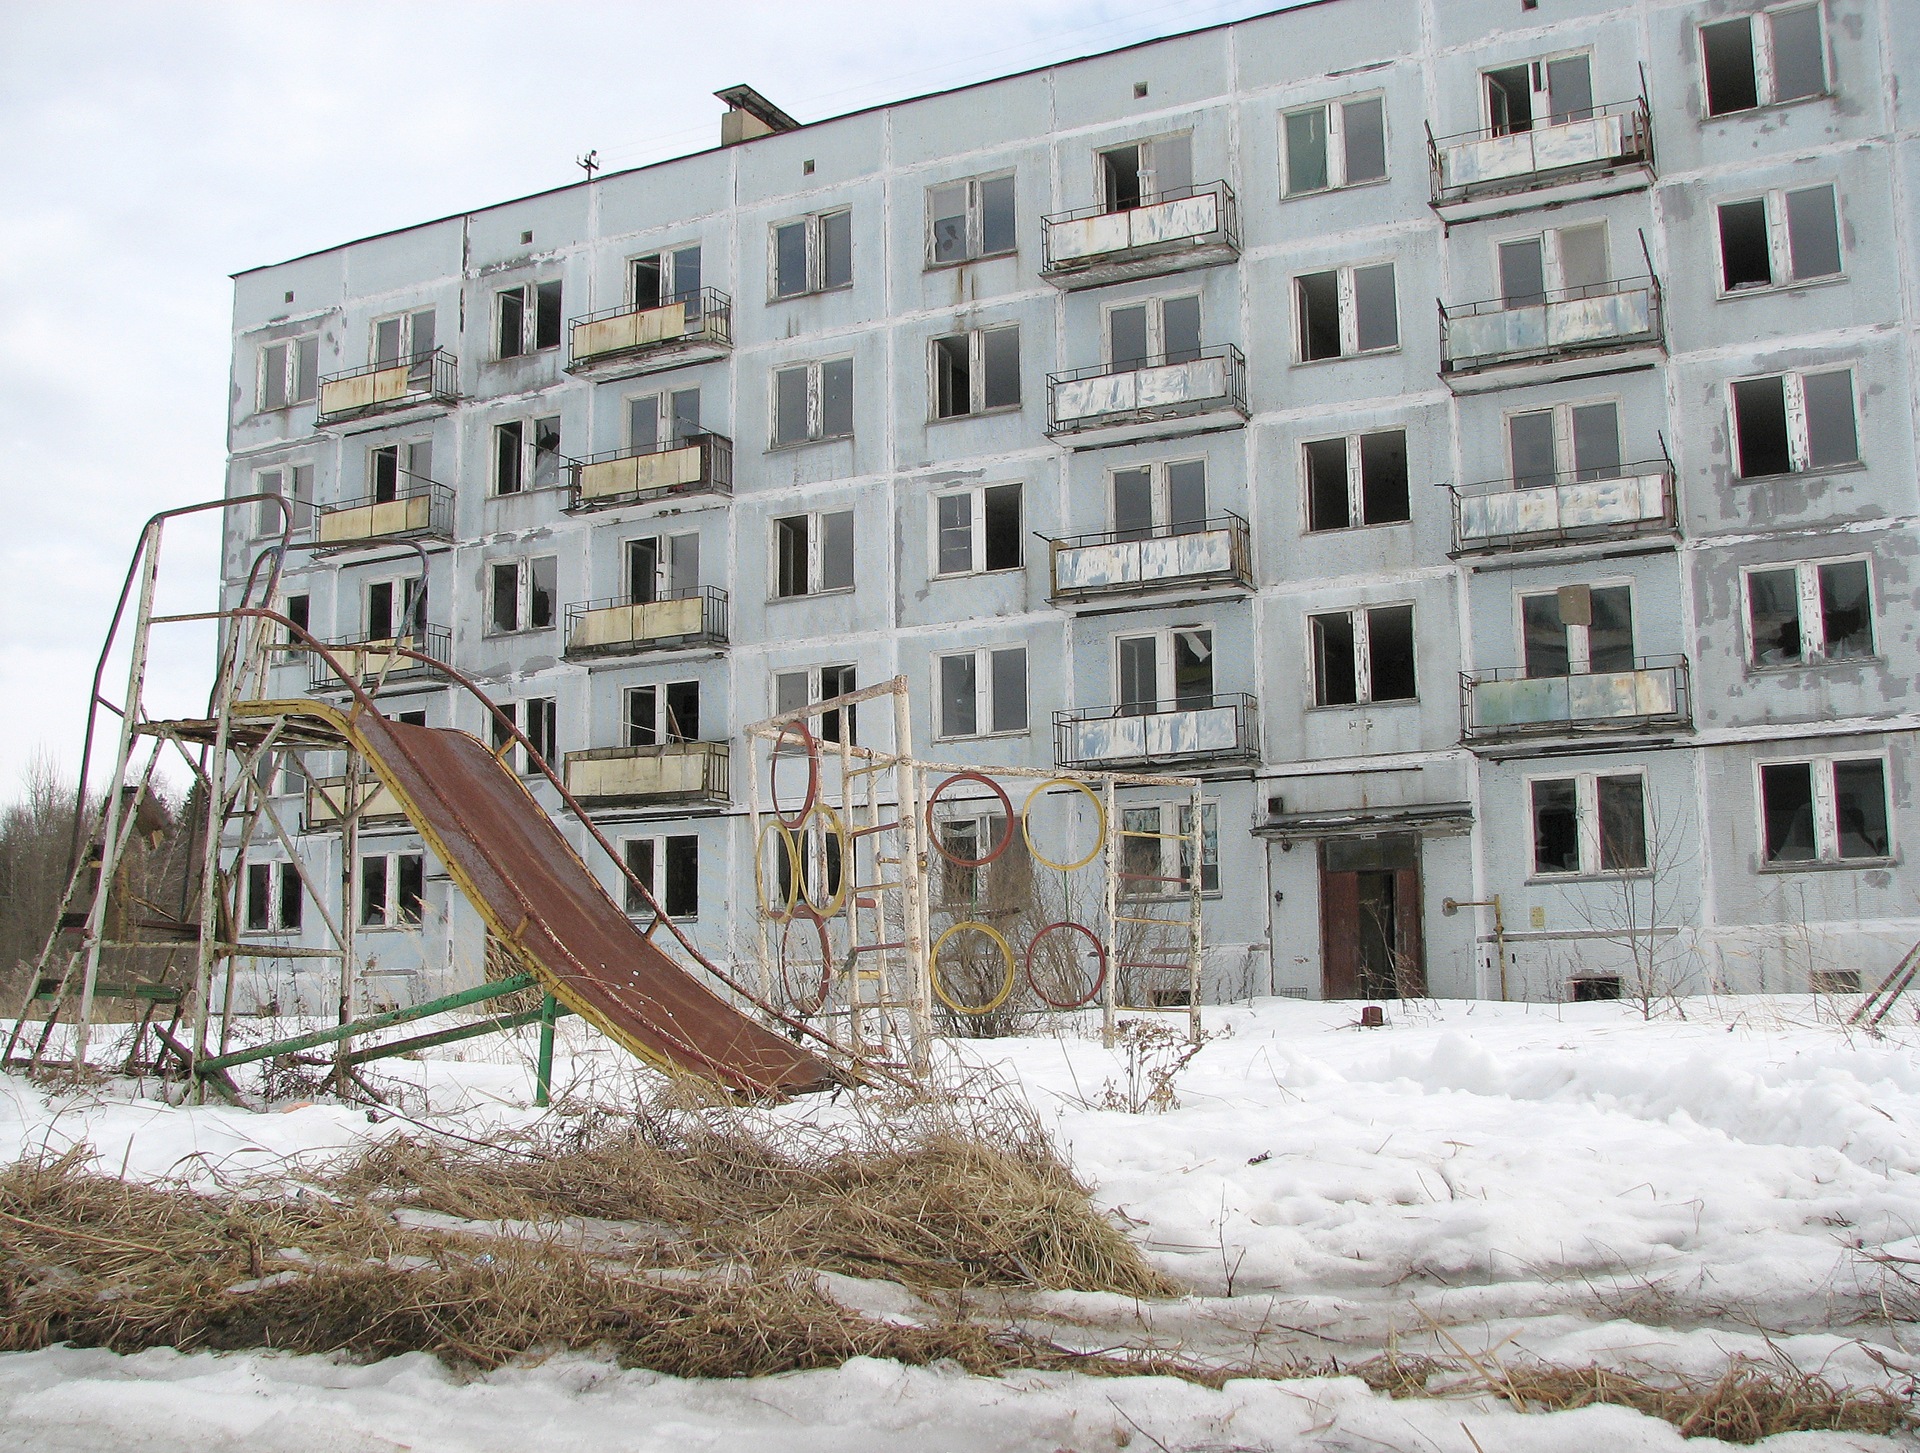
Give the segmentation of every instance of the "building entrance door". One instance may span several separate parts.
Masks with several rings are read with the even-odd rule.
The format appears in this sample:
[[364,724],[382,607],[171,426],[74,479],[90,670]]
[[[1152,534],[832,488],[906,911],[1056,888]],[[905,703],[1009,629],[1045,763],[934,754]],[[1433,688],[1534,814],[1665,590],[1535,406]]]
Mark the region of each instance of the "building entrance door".
[[1325,839],[1320,843],[1320,891],[1322,936],[1323,998],[1389,999],[1425,994],[1418,836],[1404,834],[1365,839]]

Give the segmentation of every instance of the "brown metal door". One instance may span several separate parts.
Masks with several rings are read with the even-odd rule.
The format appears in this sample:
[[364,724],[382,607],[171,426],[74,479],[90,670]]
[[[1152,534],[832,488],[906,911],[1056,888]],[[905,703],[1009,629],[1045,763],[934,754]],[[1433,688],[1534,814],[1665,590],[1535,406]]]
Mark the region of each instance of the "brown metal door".
[[1320,885],[1324,998],[1400,998],[1425,994],[1418,838],[1409,834],[1367,839],[1330,839],[1320,843]]
[[1327,864],[1327,842],[1321,846],[1320,894],[1322,939],[1323,997],[1327,999],[1347,999],[1357,996],[1359,977],[1359,875],[1355,872],[1330,870]]

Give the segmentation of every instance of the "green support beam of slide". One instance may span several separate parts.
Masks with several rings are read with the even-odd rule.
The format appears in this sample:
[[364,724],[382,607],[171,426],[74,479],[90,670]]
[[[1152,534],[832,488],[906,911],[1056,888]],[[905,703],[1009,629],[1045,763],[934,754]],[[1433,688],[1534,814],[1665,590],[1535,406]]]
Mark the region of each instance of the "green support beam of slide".
[[[549,997],[543,1008],[448,1029],[350,1052],[345,1058],[349,1066],[456,1042],[481,1035],[509,1031],[537,1022],[542,1025],[541,1048],[543,1069],[537,1081],[537,1087],[547,1085],[551,1075],[552,1026],[547,1007],[556,1003]],[[556,1019],[572,1012],[564,1006],[556,1006],[552,1013]],[[536,1105],[543,1105],[547,1102],[538,1096],[545,1092],[537,1088]]]

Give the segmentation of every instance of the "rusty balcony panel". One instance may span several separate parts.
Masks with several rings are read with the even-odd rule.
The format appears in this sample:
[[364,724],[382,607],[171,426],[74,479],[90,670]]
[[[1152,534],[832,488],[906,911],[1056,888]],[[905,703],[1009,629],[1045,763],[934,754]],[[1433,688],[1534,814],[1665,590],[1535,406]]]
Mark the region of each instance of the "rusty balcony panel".
[[1461,674],[1463,739],[1473,742],[1539,735],[1631,732],[1652,729],[1687,729],[1692,725],[1688,658],[1677,655],[1641,659],[1629,670],[1529,677],[1522,668],[1499,668]]
[[701,433],[645,446],[608,451],[568,461],[569,512],[591,511],[679,495],[731,494],[733,447],[728,437],[710,433]]
[[638,602],[620,596],[567,605],[565,613],[566,631],[565,656],[573,660],[630,655],[651,651],[726,644],[728,628],[728,601],[726,592],[719,587],[705,586],[662,594],[653,600]]
[[685,805],[726,806],[730,799],[729,777],[730,751],[726,742],[688,741],[646,746],[595,748],[566,753],[563,774],[567,789],[585,805],[616,806]]
[[1252,589],[1250,533],[1246,520],[1231,512],[1207,519],[1157,526],[1147,531],[1111,531],[1050,541],[1051,601],[1076,602],[1112,596],[1133,595],[1174,588],[1218,586]]
[[[419,652],[442,664],[451,664],[450,633],[446,627],[429,625],[419,632],[396,637],[347,639],[324,643],[332,655],[355,676],[362,689],[372,689],[377,681],[390,685],[436,679],[434,667],[398,653],[404,649]],[[346,690],[346,685],[318,653],[310,654],[310,690]]]
[[1440,210],[1482,197],[1508,195],[1638,169],[1652,180],[1653,146],[1649,108],[1642,97],[1559,119],[1538,121],[1529,130],[1498,133],[1489,128],[1429,140],[1432,206]]
[[1232,190],[1223,180],[1157,194],[1130,209],[1091,208],[1043,217],[1042,276],[1055,285],[1070,290],[1142,277],[1164,275],[1234,261],[1240,253],[1238,206]]
[[1492,553],[1677,532],[1678,521],[1674,467],[1664,458],[1625,465],[1614,478],[1583,478],[1561,475],[1548,482],[1502,480],[1452,489],[1454,555]]
[[1054,712],[1055,763],[1062,768],[1106,769],[1132,765],[1201,764],[1226,764],[1254,760],[1258,754],[1257,703],[1250,694],[1230,693]]
[[1245,358],[1232,344],[1215,344],[1184,357],[1155,360],[1142,364],[1105,364],[1047,376],[1049,437],[1082,436],[1102,444],[1184,433],[1246,420]]
[[321,378],[315,422],[319,428],[428,405],[451,406],[459,401],[457,356],[442,347],[401,359],[382,361]]
[[[1660,285],[1652,275],[1556,290],[1515,302],[1497,298],[1452,308],[1440,305],[1441,375],[1457,392],[1547,380],[1593,371],[1593,359],[1610,369],[1651,361],[1664,351],[1663,313]],[[1481,381],[1479,374],[1501,375]]]
[[722,356],[732,348],[730,295],[713,288],[702,288],[671,296],[657,303],[604,310],[573,319],[569,327],[569,372],[644,373]]
[[[306,789],[305,828],[309,831],[338,830],[345,811],[347,783],[344,777],[308,778]],[[392,790],[375,778],[370,778],[361,787],[360,820],[389,822],[406,818],[406,809]]]
[[321,552],[389,541],[425,539],[452,540],[454,499],[452,488],[403,472],[399,485],[391,494],[359,496],[316,506],[317,518],[314,547]]

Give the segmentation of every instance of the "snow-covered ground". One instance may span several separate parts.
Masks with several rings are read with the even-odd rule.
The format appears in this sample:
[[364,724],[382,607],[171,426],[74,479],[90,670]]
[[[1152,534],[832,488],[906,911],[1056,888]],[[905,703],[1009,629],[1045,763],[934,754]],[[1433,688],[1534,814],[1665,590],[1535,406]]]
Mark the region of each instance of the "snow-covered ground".
[[[1060,1342],[1089,1347],[1153,1343],[1194,1357],[1362,1360],[1386,1347],[1716,1374],[1734,1356],[1786,1355],[1836,1381],[1909,1389],[1920,1345],[1883,1315],[1873,1251],[1920,1257],[1920,1040],[1910,1011],[1880,1040],[1843,1029],[1830,1003],[1803,998],[1688,1000],[1685,1014],[1643,1022],[1629,1006],[1420,1005],[1398,1012],[1384,1030],[1353,1028],[1351,1006],[1275,1001],[1207,1013],[1214,1038],[1178,1079],[1179,1107],[1155,1116],[1093,1108],[1123,1067],[1096,1039],[1069,1035],[966,1044],[954,1052],[1017,1078],[1097,1195],[1194,1296],[1154,1307],[1111,1296],[1048,1293],[1006,1299],[1005,1311]],[[1616,1407],[1539,1417],[1466,1401],[1385,1399],[1351,1378],[1229,1384],[1221,1393],[1173,1381],[1025,1374],[999,1381],[877,1363],[740,1383],[683,1383],[574,1356],[467,1380],[417,1356],[359,1368],[310,1357],[140,1355],[56,1349],[0,1358],[0,1448],[535,1449],[1085,1449],[1626,1450],[1713,1446]],[[414,1126],[323,1103],[258,1115],[216,1106],[177,1109],[127,1093],[58,1097],[9,1076],[0,1085],[0,1155],[86,1140],[105,1169],[134,1176],[230,1176]],[[528,1043],[473,1041],[428,1061],[388,1062],[413,1085],[412,1112],[468,1134],[530,1122]],[[573,1024],[558,1075],[605,1097],[638,1077]],[[1893,1446],[1861,1436],[1818,1434],[1771,1439],[1773,1451]],[[844,1298],[894,1312],[911,1299],[848,1283]],[[816,1102],[780,1113],[833,1116],[842,1109]]]

